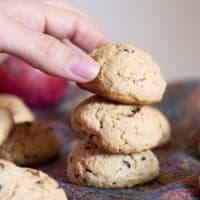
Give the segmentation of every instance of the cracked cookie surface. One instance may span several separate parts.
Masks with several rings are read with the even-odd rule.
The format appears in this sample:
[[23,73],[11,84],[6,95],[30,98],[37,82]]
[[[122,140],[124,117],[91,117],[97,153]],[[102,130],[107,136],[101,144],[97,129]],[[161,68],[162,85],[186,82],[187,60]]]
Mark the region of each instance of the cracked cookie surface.
[[13,115],[14,121],[16,123],[26,122],[30,122],[35,120],[35,118],[32,112],[31,111],[19,97],[12,95],[4,94],[0,94],[0,107],[4,107],[10,110]]
[[111,100],[126,104],[151,104],[155,103],[160,102],[163,96],[165,90],[166,84],[157,65],[147,53],[128,44],[118,43],[116,44],[108,44],[101,47],[95,50],[90,54],[93,59],[98,63],[100,67],[100,71],[97,77],[92,81],[88,83],[83,83],[77,84],[82,88],[90,91]]
[[45,123],[37,122],[26,122],[15,125],[9,136],[0,148],[0,158],[13,162],[19,165],[27,166],[38,165],[46,162],[55,157],[59,154],[60,150],[59,143],[55,135],[51,129],[49,129]]
[[2,145],[2,144],[6,139],[9,136],[10,132],[12,129],[14,125],[14,122],[12,114],[8,109],[4,108],[1,108],[0,106],[0,145]]
[[67,169],[67,173],[69,180],[73,183],[80,185],[90,186],[94,186],[100,188],[118,188],[131,187],[138,184],[143,184],[147,182],[152,180],[158,176],[159,172],[159,165],[157,159],[151,151],[146,151],[141,153],[125,155],[121,154],[109,154],[97,148],[97,146],[93,143],[85,141],[81,141],[68,156]]
[[161,113],[154,108],[149,106],[138,106],[132,105],[116,104],[112,102],[97,96],[91,96],[76,106],[72,113],[71,118],[71,124],[73,129],[82,136],[86,136],[100,148],[101,148],[108,152],[115,153],[122,153],[126,154],[140,152],[158,146],[160,141],[162,140],[162,134],[165,124],[165,119],[160,120]]
[[40,171],[26,168],[21,168],[9,162],[4,160],[0,160],[0,199],[5,200],[26,200],[24,199],[33,200],[67,200],[67,198],[64,191],[60,188],[57,182],[44,173]]

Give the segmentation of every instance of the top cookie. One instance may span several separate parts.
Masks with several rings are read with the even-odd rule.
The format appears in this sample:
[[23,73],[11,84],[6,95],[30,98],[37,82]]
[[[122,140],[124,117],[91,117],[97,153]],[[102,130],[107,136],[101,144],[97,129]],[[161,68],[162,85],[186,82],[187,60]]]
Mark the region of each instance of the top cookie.
[[88,90],[106,98],[114,101],[126,104],[151,104],[155,103],[160,102],[163,96],[166,86],[166,82],[165,82],[157,65],[147,53],[130,45],[121,43],[115,44],[108,44],[99,48],[95,50],[90,54],[93,59],[98,63],[101,68],[99,73],[97,77],[92,81],[88,83],[83,83],[77,84],[82,88]]

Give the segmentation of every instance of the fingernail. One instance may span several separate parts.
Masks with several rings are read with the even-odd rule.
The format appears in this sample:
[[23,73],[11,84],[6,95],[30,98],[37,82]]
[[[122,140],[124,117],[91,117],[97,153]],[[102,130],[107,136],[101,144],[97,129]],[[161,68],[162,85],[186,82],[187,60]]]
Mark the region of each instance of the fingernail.
[[100,69],[98,65],[93,59],[88,56],[79,54],[80,55],[76,55],[73,57],[72,58],[69,63],[69,69],[72,74],[81,78],[82,79],[86,82],[92,81],[98,74]]

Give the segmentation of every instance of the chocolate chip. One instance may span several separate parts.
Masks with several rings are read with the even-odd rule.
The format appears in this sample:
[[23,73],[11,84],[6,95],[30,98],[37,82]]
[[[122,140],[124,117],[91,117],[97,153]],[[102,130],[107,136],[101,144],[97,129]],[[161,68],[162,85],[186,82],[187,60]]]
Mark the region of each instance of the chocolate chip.
[[87,184],[87,180],[84,178],[83,177],[83,181],[86,185]]
[[73,161],[73,157],[71,155],[69,158],[70,162],[72,162]]
[[129,49],[123,49],[123,51],[128,52],[129,52]]
[[133,50],[131,50],[131,53],[135,53],[135,51]]
[[25,122],[25,126],[30,127],[32,126],[32,123],[30,122]]
[[3,169],[5,168],[5,165],[2,163],[0,163],[0,168]]
[[132,113],[136,114],[136,113],[140,111],[140,107],[136,107],[138,108],[132,110]]
[[39,185],[43,184],[44,183],[40,180],[39,180],[35,183]]
[[141,159],[142,161],[146,160],[146,157],[144,156],[143,155]]
[[80,175],[79,174],[75,174],[75,178],[78,178]]
[[92,148],[88,146],[87,146],[83,149],[86,150],[90,150]]
[[95,136],[96,135],[93,134],[89,135],[89,139],[92,140]]
[[90,169],[86,168],[86,172],[92,173],[92,171]]
[[114,185],[117,183],[115,182],[111,183]]
[[3,186],[1,184],[0,186],[0,190],[1,190]]
[[131,165],[128,161],[124,160],[123,159],[123,163],[129,168],[131,168]]
[[52,131],[53,132],[54,131],[53,128],[49,127],[48,126],[48,131]]
[[137,113],[140,111],[140,107],[136,107],[135,109],[135,107],[131,109],[131,114],[128,114],[127,117],[132,117]]

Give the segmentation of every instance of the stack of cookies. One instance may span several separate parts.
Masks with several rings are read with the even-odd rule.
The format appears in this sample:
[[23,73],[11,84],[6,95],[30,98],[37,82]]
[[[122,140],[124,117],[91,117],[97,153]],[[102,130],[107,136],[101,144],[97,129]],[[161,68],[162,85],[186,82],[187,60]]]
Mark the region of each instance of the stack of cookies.
[[169,123],[165,116],[158,110],[148,105],[161,101],[165,90],[166,84],[162,77],[158,66],[147,53],[130,45],[121,43],[119,44],[109,44],[95,50],[91,53],[91,57],[98,63],[101,68],[99,73],[96,79],[89,83],[79,84],[80,87],[97,94],[84,100],[75,107],[72,113],[71,121],[72,127],[83,139],[68,156],[68,161],[67,174],[71,182],[81,185],[93,186],[101,188],[116,188],[131,187],[138,184],[142,184],[152,180],[159,175],[159,164],[157,159],[150,149],[166,144],[170,138],[170,128]]

